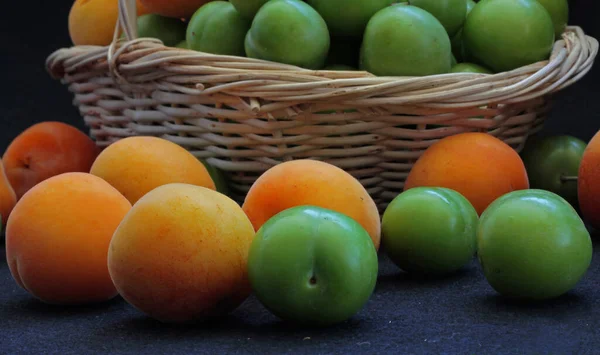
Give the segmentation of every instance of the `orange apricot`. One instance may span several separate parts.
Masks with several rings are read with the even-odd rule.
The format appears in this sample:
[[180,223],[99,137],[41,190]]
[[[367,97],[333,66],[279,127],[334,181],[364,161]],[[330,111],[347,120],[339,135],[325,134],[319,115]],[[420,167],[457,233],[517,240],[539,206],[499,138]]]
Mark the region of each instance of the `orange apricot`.
[[[118,20],[118,0],[75,0],[70,10],[68,18],[68,28],[71,39],[74,45],[90,45],[105,46],[110,44],[113,39],[116,24]],[[147,9],[137,0],[137,12],[138,16],[148,13]]]
[[43,302],[53,304],[84,304],[106,301],[116,296],[117,292],[109,275],[107,263],[108,247],[113,234],[117,227],[132,206],[117,190],[101,179],[87,173],[73,172],[52,177],[35,186],[24,195],[15,206],[8,220],[6,231],[6,258],[12,275],[18,285]]
[[216,191],[215,184],[203,163],[182,147],[165,139],[147,136],[135,136],[122,139],[110,145],[100,153],[90,170],[92,174],[102,178],[116,188],[133,204],[138,201],[141,197],[155,188],[170,183],[184,183],[206,187]]
[[236,308],[250,295],[251,289],[247,273],[247,259],[254,232],[252,225],[238,204],[223,194],[203,187],[186,184],[175,183],[161,186],[148,193],[135,204],[115,232],[109,248],[108,261],[109,272],[121,296],[129,303],[149,316],[162,322],[176,323],[196,321],[203,318],[220,316]]
[[3,157],[7,177],[16,193],[18,199],[36,184],[48,178],[67,172],[88,172],[99,152],[99,149],[91,138],[73,126],[61,122],[45,121],[31,126],[15,137],[6,150]]
[[296,206],[309,205],[325,208],[344,214],[352,218],[362,225],[369,234],[376,248],[380,246],[381,222],[379,212],[374,201],[360,182],[347,172],[329,163],[307,159],[302,159],[281,163],[271,168],[259,177],[251,187],[243,204],[243,209],[250,219],[256,231],[268,220],[279,212]]
[[3,229],[7,222],[9,216],[17,201],[15,193],[5,173],[4,166],[1,159],[0,161],[0,233]]
[[444,187],[457,191],[467,198],[480,215],[489,204],[499,197],[512,191],[529,188],[528,176],[523,161],[516,151],[503,141],[487,133],[470,132],[455,135],[444,138],[430,146],[415,163],[406,180],[404,190],[420,186],[435,187]]
[[579,169],[578,176],[578,194],[579,204],[582,215],[590,225],[596,229],[600,229],[600,130],[592,138],[588,144],[582,158]]

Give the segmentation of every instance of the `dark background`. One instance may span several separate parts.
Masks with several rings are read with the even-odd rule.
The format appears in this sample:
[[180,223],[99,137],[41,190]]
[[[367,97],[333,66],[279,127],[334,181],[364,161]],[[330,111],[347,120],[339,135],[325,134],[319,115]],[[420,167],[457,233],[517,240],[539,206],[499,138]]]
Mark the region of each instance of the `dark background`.
[[[304,329],[287,326],[276,319],[252,298],[220,324],[184,328],[161,325],[147,318],[119,299],[107,304],[79,308],[52,307],[41,304],[17,287],[9,274],[4,255],[0,249],[0,353],[41,353],[74,354],[119,352],[132,353],[247,353],[347,353],[351,351],[369,353],[544,354],[595,354],[600,347],[600,287],[597,276],[600,271],[600,252],[594,251],[594,261],[586,277],[572,292],[556,300],[533,305],[513,303],[497,296],[485,281],[477,265],[473,263],[462,272],[443,280],[433,281],[412,280],[384,259],[376,292],[362,311],[349,322],[329,329]],[[16,134],[34,123],[49,120],[63,121],[85,129],[65,87],[50,78],[45,71],[44,61],[53,50],[70,45],[67,29],[67,16],[72,0],[13,1],[0,12],[2,81],[0,100],[0,154]],[[596,68],[581,81],[557,96],[555,106],[542,134],[571,134],[587,141],[600,127],[600,99],[599,92],[600,68]],[[600,39],[600,8],[596,0],[571,0],[571,23],[582,26],[588,34]]]
[[[45,70],[45,58],[55,50],[71,45],[68,33],[67,18],[72,0],[29,0],[11,1],[10,7],[2,12],[0,19],[2,56],[0,56],[3,82],[0,100],[0,154],[15,135],[34,123],[49,120],[63,121],[85,129],[76,109],[71,103],[72,96],[63,85],[49,77]],[[588,141],[600,127],[600,102],[599,91],[600,69],[596,66],[584,79],[557,95],[555,106],[548,120],[543,134],[567,134],[574,135]],[[585,32],[596,38],[600,38],[600,6],[596,0],[571,0],[571,24],[582,26]]]

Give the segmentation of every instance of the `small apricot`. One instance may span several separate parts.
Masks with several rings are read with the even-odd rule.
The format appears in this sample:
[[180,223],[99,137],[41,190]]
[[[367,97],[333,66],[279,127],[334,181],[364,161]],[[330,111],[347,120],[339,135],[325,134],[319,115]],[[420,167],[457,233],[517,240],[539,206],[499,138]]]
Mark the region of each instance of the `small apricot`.
[[147,136],[136,136],[122,139],[110,145],[102,151],[92,166],[90,172],[94,175],[103,178],[123,194],[134,205],[141,197],[155,188],[170,183],[185,183],[209,188],[215,190],[215,184],[203,163],[182,147],[165,139]]
[[89,172],[91,167],[99,152],[99,149],[91,138],[75,127],[61,122],[47,121],[32,125],[14,138],[4,153],[3,158],[7,176],[19,200],[31,187],[46,179],[67,172]]
[[352,218],[362,225],[369,234],[377,251],[380,245],[381,223],[379,212],[374,201],[360,182],[347,172],[329,163],[307,159],[302,159],[281,163],[271,168],[259,177],[251,187],[243,204],[243,208],[257,231],[268,220],[279,212],[296,206],[309,205],[325,208],[344,214]]
[[[116,24],[118,20],[118,0],[75,0],[70,10],[68,18],[68,28],[71,39],[74,45],[88,45],[107,46],[112,42]],[[144,15],[148,12],[139,0],[136,3],[138,16]]]
[[117,292],[109,275],[107,263],[108,247],[113,234],[117,227],[132,206],[117,190],[101,179],[86,173],[73,172],[52,177],[40,183],[27,192],[18,202],[9,217],[6,230],[6,258],[12,275],[18,285],[43,302],[53,304],[85,304],[106,301],[116,296]]
[[467,198],[480,215],[489,204],[502,195],[517,190],[530,188],[525,166],[518,153],[503,141],[487,133],[469,132],[455,135],[444,138],[430,146],[415,163],[406,180],[404,190],[416,187],[444,187],[457,191]]

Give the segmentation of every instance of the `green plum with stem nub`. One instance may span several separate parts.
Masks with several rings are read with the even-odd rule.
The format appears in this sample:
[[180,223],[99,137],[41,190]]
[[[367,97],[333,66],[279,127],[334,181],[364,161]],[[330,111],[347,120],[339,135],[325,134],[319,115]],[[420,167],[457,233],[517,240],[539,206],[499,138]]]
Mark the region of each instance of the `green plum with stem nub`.
[[346,321],[357,313],[371,297],[376,285],[378,273],[378,258],[376,249],[368,233],[358,222],[344,214],[314,206],[298,206],[283,211],[269,219],[258,231],[252,242],[248,257],[248,275],[253,290],[259,301],[273,314],[286,321],[308,325],[326,326]]
[[575,137],[566,135],[555,135],[541,138],[529,138],[521,152],[521,156],[525,165],[530,183],[531,188],[547,190],[555,193],[566,199],[573,206],[578,207],[578,185],[577,178],[581,161],[587,145],[584,141]]

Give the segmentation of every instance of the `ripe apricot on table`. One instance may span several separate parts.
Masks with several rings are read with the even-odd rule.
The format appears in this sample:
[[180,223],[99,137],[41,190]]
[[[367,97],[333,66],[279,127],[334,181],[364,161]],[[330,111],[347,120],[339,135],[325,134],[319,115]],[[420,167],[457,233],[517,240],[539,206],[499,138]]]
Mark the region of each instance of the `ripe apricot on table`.
[[517,152],[501,140],[487,133],[469,132],[446,137],[430,146],[415,163],[408,176],[404,188],[406,190],[417,186],[436,187],[445,187],[457,191],[468,199],[480,215],[486,209],[489,204],[502,195],[517,190],[529,188],[528,176],[523,162]]
[[[68,19],[68,28],[71,39],[74,45],[93,45],[104,46],[108,45],[112,42],[116,24],[118,20],[118,0],[76,0],[73,4],[70,11]],[[138,0],[137,5],[138,17],[148,12],[147,11]]]
[[244,210],[257,231],[269,219],[283,210],[302,205],[310,205],[329,209],[346,215],[354,219],[366,229],[372,240],[376,249],[380,248],[381,222],[378,210],[374,201],[360,182],[347,172],[329,163],[307,159],[302,159],[281,163],[271,168],[261,175],[250,188],[243,205]]
[[16,203],[17,202],[16,195],[6,175],[4,170],[4,166],[1,159],[0,162],[0,232],[2,232],[10,214]]
[[101,177],[115,187],[133,204],[144,195],[156,187],[170,183],[186,183],[216,189],[213,181],[204,165],[188,151],[173,142],[158,137],[136,136],[122,139],[112,144],[103,150],[94,163],[90,171],[94,175]]
[[101,179],[86,173],[75,172],[58,175],[41,182],[24,195],[14,208],[8,220],[6,231],[6,257],[12,276],[18,284],[32,295],[44,302],[54,304],[82,304],[106,301],[116,296],[117,292],[111,280],[107,265],[107,258],[109,243],[114,232],[132,205],[115,189]]
[[238,204],[223,194],[206,188],[187,184],[169,184],[157,188],[146,195],[135,204],[116,231],[111,242],[108,257],[108,265],[112,279],[123,298],[142,312],[159,321],[172,323],[188,322],[221,315],[231,311],[244,301],[251,292],[247,271],[247,259],[254,232],[252,225]]
[[600,130],[594,136],[588,144],[582,158],[579,169],[578,178],[578,194],[579,204],[583,217],[595,228],[600,230]]
[[36,124],[26,129],[13,140],[5,151],[3,158],[7,176],[16,194],[18,199],[33,186],[46,179],[67,172],[88,172],[100,151],[91,138],[73,126],[60,122],[48,121]]

